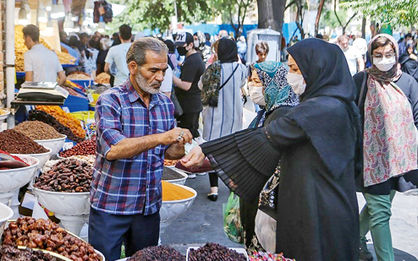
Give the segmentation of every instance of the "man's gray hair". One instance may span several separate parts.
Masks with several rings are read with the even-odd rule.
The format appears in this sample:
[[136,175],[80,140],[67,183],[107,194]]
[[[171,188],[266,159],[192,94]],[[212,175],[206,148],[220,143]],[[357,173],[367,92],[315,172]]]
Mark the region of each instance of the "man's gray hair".
[[163,53],[167,54],[168,52],[168,48],[165,43],[155,38],[151,37],[144,37],[132,43],[132,44],[127,53],[126,59],[127,63],[134,61],[140,66],[146,63],[145,58],[146,51],[152,51],[156,53]]

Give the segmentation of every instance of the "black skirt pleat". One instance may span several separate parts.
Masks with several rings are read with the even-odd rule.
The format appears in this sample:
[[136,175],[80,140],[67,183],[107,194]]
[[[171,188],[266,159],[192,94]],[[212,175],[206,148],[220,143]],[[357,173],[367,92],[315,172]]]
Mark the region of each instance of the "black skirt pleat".
[[278,163],[281,154],[274,148],[265,135],[262,128],[258,129],[250,129],[241,131],[206,143],[201,145],[203,152],[210,160],[213,168],[217,171],[219,176],[226,185],[239,196],[247,200],[253,200],[258,196],[267,180],[273,173]]

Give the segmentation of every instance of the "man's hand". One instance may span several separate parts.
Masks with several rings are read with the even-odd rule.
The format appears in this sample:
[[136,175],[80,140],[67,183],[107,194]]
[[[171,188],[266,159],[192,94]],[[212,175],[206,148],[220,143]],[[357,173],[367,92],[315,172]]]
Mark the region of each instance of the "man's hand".
[[164,133],[163,134],[162,144],[165,145],[170,145],[176,143],[180,143],[184,144],[187,143],[191,143],[193,137],[190,131],[187,129],[180,128],[176,127],[171,130]]
[[202,151],[201,147],[200,146],[196,146],[185,156],[181,159],[181,161],[182,165],[189,168],[192,167],[200,167],[204,162],[205,157],[206,157]]

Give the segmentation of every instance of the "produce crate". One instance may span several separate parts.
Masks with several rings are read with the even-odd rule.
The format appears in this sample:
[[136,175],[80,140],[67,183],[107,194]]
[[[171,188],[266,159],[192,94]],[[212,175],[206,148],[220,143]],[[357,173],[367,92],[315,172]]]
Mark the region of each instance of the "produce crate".
[[84,88],[86,88],[94,84],[94,81],[92,80],[69,80],[72,82],[79,85]]

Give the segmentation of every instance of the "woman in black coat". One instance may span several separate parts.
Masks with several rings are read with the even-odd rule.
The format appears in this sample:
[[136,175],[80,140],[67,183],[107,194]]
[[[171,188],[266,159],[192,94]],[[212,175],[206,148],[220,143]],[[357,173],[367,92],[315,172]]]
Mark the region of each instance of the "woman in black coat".
[[287,79],[294,91],[300,95],[300,105],[292,108],[284,115],[274,120],[266,127],[242,131],[204,144],[193,149],[182,161],[185,166],[199,165],[207,155],[223,181],[239,196],[248,200],[257,198],[263,186],[279,162],[281,169],[277,207],[276,252],[283,252],[284,256],[301,260],[330,260],[347,261],[358,260],[358,208],[355,190],[355,155],[359,145],[360,131],[358,111],[353,101],[355,87],[342,51],[335,45],[316,39],[306,39],[292,46],[288,51],[296,63],[289,72],[294,74]]

